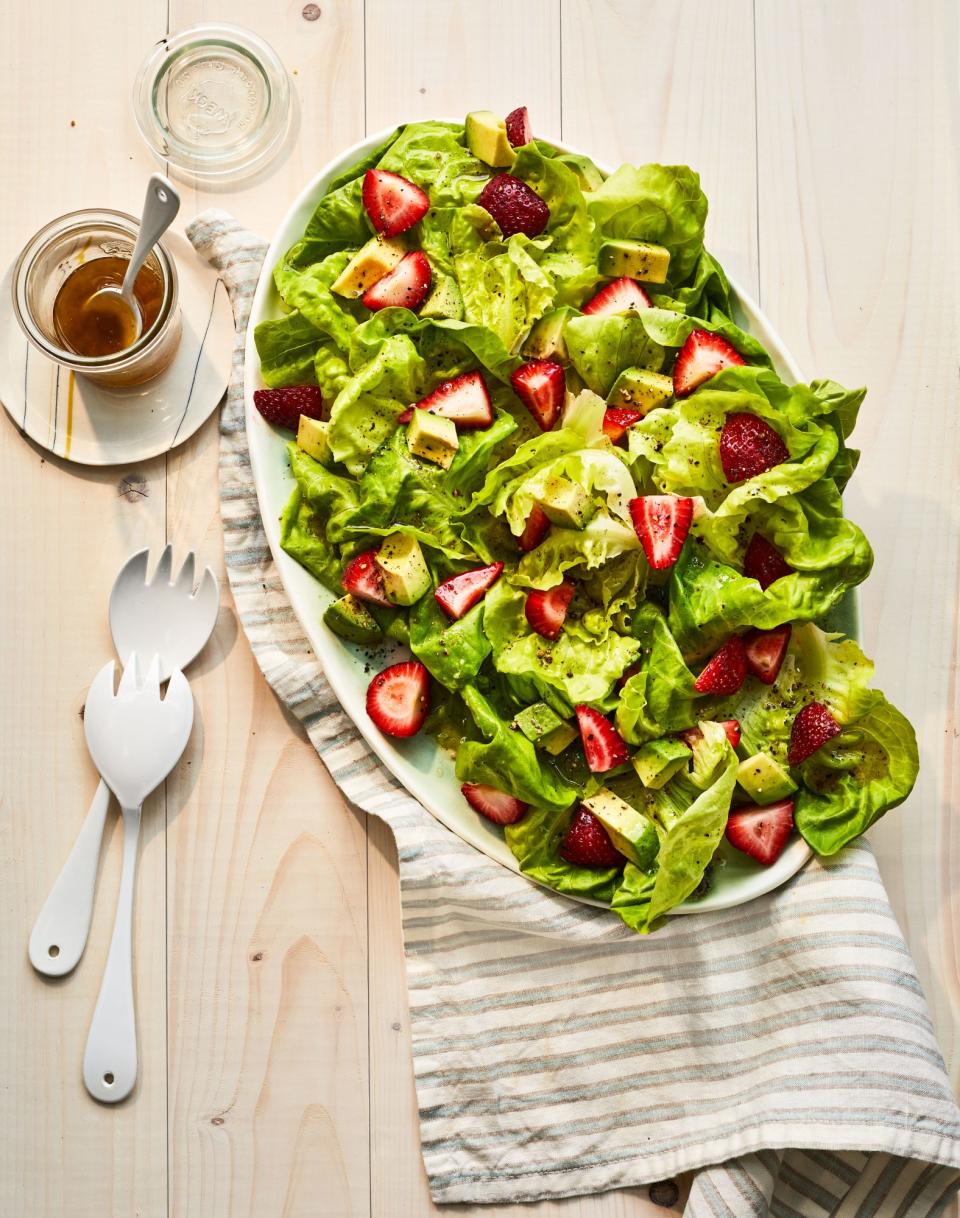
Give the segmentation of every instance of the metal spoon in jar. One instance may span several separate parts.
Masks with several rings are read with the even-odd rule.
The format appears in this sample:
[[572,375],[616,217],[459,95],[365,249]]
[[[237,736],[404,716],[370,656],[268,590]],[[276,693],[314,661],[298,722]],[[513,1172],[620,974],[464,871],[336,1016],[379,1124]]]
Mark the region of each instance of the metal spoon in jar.
[[129,345],[138,340],[142,331],[142,314],[134,293],[134,287],[138,274],[156,244],[172,223],[179,211],[180,199],[178,192],[164,176],[155,174],[149,179],[140,222],[138,238],[121,286],[106,285],[91,296],[84,307],[102,310],[106,307],[122,314],[121,323],[132,324],[133,333]]

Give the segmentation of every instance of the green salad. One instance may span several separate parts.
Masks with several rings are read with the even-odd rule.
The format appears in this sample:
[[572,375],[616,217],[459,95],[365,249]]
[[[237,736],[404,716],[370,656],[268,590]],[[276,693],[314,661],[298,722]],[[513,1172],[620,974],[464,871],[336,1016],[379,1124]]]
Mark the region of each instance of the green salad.
[[323,620],[369,664],[367,713],[382,732],[401,739],[425,730],[454,755],[464,800],[502,831],[524,874],[561,892],[607,902],[631,928],[646,933],[676,904],[708,890],[716,868],[739,851],[746,867],[769,867],[798,833],[820,855],[832,855],[910,793],[919,766],[912,725],[871,684],[873,667],[856,643],[824,625],[873,563],[869,541],[843,513],[841,494],[858,461],[849,441],[864,394],[828,380],[786,385],[760,342],[736,324],[727,277],[703,245],[707,205],[697,174],[684,166],[624,165],[612,173],[534,137],[525,107],[505,118],[478,111],[461,123],[410,123],[330,183],[301,236],[273,270],[285,313],[255,329],[262,380],[255,403],[268,422],[297,434],[288,451],[296,486],[281,519],[282,546],[335,595]]

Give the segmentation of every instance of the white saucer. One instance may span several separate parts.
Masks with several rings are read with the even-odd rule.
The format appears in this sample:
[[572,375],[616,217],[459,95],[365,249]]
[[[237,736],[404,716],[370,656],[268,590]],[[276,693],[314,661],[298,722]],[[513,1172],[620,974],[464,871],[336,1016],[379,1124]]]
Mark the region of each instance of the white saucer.
[[12,267],[0,282],[0,400],[17,426],[42,447],[61,458],[85,465],[123,464],[146,459],[172,449],[192,435],[220,403],[229,382],[234,334],[233,313],[225,287],[215,271],[200,257],[182,234],[173,230],[163,239],[176,261],[179,278],[183,333],[177,355],[167,371],[146,384],[126,391],[109,390],[52,363],[29,344],[14,315],[12,299]]

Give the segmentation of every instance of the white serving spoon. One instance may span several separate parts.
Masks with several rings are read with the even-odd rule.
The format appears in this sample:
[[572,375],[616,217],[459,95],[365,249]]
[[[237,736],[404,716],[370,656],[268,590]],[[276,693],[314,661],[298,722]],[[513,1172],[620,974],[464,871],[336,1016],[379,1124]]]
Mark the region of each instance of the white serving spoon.
[[133,898],[142,805],[151,792],[162,783],[181,758],[193,725],[194,706],[188,683],[179,670],[172,673],[165,694],[161,699],[159,658],[154,657],[145,675],[136,653],[132,653],[125,667],[118,689],[114,694],[115,663],[111,660],[96,676],[87,697],[83,728],[91,758],[121,806],[124,826],[123,866],[111,944],[84,1055],[83,1072],[85,1087],[94,1098],[109,1103],[119,1102],[132,1092],[138,1072],[132,957]]
[[92,295],[84,307],[101,309],[116,306],[124,311],[124,320],[132,319],[134,332],[132,342],[136,341],[142,333],[142,314],[134,293],[134,285],[139,272],[153,248],[172,223],[179,211],[180,199],[178,192],[166,178],[159,174],[153,174],[149,180],[144,201],[137,240],[121,286],[106,285]]
[[[172,548],[165,547],[153,577],[147,582],[149,550],[141,550],[129,558],[114,581],[109,607],[109,618],[114,645],[120,657],[134,653],[159,656],[161,681],[166,681],[174,670],[182,670],[196,658],[213,631],[219,611],[219,586],[211,569],[205,567],[199,586],[194,593],[195,556],[189,552],[176,578],[172,579]],[[91,921],[99,858],[110,796],[108,786],[101,780],[73,848],[33,926],[29,944],[29,957],[34,969],[47,976],[62,976],[70,972],[80,960],[86,945]]]

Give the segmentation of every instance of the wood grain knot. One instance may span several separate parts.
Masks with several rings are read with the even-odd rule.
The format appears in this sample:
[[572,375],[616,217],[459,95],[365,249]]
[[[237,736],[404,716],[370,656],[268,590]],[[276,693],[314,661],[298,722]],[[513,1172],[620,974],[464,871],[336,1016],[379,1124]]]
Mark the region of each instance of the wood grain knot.
[[129,502],[134,502],[140,499],[146,499],[149,495],[149,485],[146,479],[138,473],[122,476],[117,485],[118,496]]
[[211,1119],[211,1124],[215,1126],[222,1126],[224,1123],[224,1118],[221,1116],[216,1116]]
[[259,951],[252,954],[251,959],[252,962],[258,962],[262,961],[264,952]]
[[302,16],[305,21],[312,22],[318,20],[322,14],[319,6],[314,3],[308,3],[302,10]]

